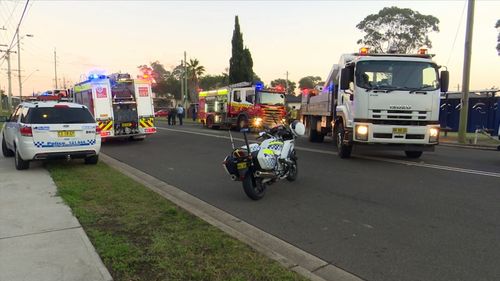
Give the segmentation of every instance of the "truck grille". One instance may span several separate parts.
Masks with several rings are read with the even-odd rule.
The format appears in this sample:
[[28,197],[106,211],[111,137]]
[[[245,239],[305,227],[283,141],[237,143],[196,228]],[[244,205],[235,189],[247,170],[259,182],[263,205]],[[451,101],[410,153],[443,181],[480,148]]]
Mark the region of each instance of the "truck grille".
[[428,112],[426,111],[402,110],[371,110],[371,115],[373,119],[390,120],[425,120],[429,119]]

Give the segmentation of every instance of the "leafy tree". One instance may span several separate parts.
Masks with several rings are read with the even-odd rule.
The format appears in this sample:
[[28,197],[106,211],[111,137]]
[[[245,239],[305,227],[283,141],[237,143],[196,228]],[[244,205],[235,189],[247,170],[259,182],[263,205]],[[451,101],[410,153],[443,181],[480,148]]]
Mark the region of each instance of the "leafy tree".
[[166,70],[164,66],[158,61],[153,61],[155,62],[151,62],[150,65],[153,71],[153,76],[155,79],[156,80],[167,79],[171,74],[171,72]]
[[439,32],[439,19],[431,15],[423,15],[418,12],[405,8],[392,7],[386,7],[380,10],[378,14],[370,14],[355,26],[365,33],[363,39],[358,39],[357,44],[362,44],[371,47],[377,52],[388,52],[390,48],[396,48],[398,53],[409,53],[414,52],[419,48],[425,46],[432,47],[432,43],[428,36],[429,32]]
[[500,19],[498,20],[497,21],[495,27],[499,32],[497,39],[497,44],[496,48],[499,56],[500,54]]
[[230,83],[229,82],[227,74],[223,73],[224,74],[216,75],[208,75],[202,76],[199,80],[199,87],[204,90],[208,90],[217,89],[228,85]]
[[298,83],[299,83],[299,88],[301,89],[308,88],[306,89],[311,89],[313,88],[321,82],[321,77],[317,76],[308,76],[300,79]]
[[[270,83],[272,87],[275,87],[279,85],[283,87],[285,89],[287,84],[287,80],[285,79],[280,78],[274,80]],[[288,90],[287,94],[293,94],[296,88],[296,83],[289,80],[288,81]]]
[[232,57],[230,58],[229,79],[230,83],[236,83],[246,81],[252,81],[254,77],[253,66],[253,61],[250,52],[248,48],[244,47],[243,40],[243,36],[241,32],[240,33],[240,28],[238,16],[235,16],[235,25],[233,33],[232,42]]

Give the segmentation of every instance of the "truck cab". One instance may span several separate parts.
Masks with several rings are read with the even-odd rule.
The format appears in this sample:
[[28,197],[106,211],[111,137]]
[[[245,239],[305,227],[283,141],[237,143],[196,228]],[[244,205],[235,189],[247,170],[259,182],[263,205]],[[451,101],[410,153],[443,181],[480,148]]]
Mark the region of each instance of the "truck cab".
[[423,151],[432,151],[439,140],[439,109],[440,93],[448,90],[448,71],[439,72],[439,66],[432,61],[432,56],[423,52],[415,55],[399,54],[371,54],[365,51],[355,54],[342,55],[338,64],[333,66],[326,82],[317,95],[304,100],[305,114],[310,128],[310,141],[321,141],[325,134],[331,133],[337,145],[340,157],[345,158],[350,156],[353,145],[370,145],[385,149],[403,150],[409,158],[419,158]]

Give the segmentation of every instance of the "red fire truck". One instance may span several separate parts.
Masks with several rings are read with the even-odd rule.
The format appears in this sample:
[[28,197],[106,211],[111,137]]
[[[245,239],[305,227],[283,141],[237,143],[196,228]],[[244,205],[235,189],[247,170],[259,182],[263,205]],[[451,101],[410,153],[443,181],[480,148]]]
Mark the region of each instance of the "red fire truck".
[[283,122],[286,115],[285,102],[285,92],[281,89],[264,89],[262,82],[256,83],[241,82],[243,83],[234,84],[224,88],[208,91],[203,91],[199,93],[199,117],[203,125],[209,128],[217,128],[224,127],[229,128],[233,127],[240,129],[245,127],[258,128],[265,126],[271,126],[278,123]]

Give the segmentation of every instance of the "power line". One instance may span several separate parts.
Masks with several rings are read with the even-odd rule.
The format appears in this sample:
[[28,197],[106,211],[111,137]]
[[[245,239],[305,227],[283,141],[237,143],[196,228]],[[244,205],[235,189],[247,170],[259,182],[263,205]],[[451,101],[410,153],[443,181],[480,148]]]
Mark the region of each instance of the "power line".
[[[21,16],[19,21],[17,25],[16,31],[13,36],[10,44],[7,50],[7,51],[11,51],[12,48],[15,41],[16,36],[19,31],[19,28],[25,15],[30,0],[27,0],[25,5]],[[4,56],[0,59],[3,59],[0,64],[0,68],[2,65],[6,58],[6,55],[2,55]]]
[[449,53],[449,57],[448,57],[446,65],[448,66],[449,64],[449,62],[453,53],[454,48],[457,38],[462,22],[463,17],[466,5],[467,5],[467,1],[464,1],[464,5],[462,11],[458,26],[457,27],[457,28],[454,40],[452,45],[451,50]]

